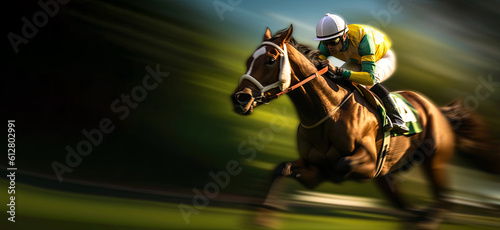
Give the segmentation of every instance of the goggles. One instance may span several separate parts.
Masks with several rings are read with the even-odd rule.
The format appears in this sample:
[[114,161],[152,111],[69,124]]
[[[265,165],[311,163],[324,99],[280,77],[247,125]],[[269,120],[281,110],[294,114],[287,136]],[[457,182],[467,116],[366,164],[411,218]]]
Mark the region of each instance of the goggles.
[[327,47],[329,46],[327,45],[334,46],[340,43],[340,37],[338,37],[333,39],[322,41],[321,40],[321,44],[322,44]]

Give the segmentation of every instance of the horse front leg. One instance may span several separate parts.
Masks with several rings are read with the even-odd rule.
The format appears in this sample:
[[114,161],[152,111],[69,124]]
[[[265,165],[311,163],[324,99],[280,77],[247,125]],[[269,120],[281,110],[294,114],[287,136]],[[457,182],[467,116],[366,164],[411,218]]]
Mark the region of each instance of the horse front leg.
[[286,211],[288,208],[282,198],[286,193],[286,183],[285,179],[290,178],[294,178],[307,188],[311,189],[315,187],[325,180],[320,171],[317,167],[308,163],[302,159],[291,162],[285,162],[280,164],[274,169],[268,188],[267,196],[266,197],[257,211],[255,220],[255,224],[272,228],[279,228],[279,222],[276,216],[279,211]]
[[273,170],[273,174],[269,184],[268,189],[267,195],[262,205],[275,209],[286,210],[286,206],[280,201],[284,190],[283,180],[287,177],[295,179],[308,189],[313,189],[325,180],[324,176],[322,174],[317,166],[307,163],[304,159],[300,159],[292,162],[285,162],[280,164]]
[[354,151],[352,155],[340,158],[336,166],[336,171],[347,179],[348,178],[356,179],[360,180],[373,179],[376,173],[376,165],[377,155],[374,144],[374,142],[369,145],[361,145]]
[[290,166],[291,162],[280,163],[273,171],[269,183],[266,187],[266,195],[264,199],[258,204],[254,218],[250,224],[251,225],[255,225],[273,229],[279,229],[280,227],[279,219],[277,216],[279,213],[279,211],[283,211],[287,209],[286,204],[280,199],[284,194],[285,187],[283,181],[288,175],[287,170]]

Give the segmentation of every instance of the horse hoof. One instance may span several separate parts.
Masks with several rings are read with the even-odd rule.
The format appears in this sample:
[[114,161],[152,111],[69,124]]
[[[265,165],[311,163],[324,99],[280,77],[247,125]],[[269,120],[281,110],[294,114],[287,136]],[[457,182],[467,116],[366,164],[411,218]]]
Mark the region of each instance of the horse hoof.
[[338,162],[336,166],[336,170],[339,174],[343,175],[346,174],[352,170],[352,166],[351,165],[353,164],[352,160],[345,157],[342,157]]
[[416,226],[415,224],[417,230],[433,230],[438,229],[442,221],[443,220],[433,219],[433,220],[429,220],[418,222],[417,221]]
[[446,210],[442,209],[432,209],[430,210],[414,210],[410,211],[417,217],[412,221],[413,223],[413,228],[411,229],[420,230],[431,230],[438,229],[444,219],[446,214]]
[[253,225],[253,229],[281,229],[281,223],[279,217],[279,212],[274,210],[272,210],[265,208],[257,208],[254,220],[252,224]]
[[424,209],[410,208],[408,208],[405,210],[409,212],[411,216],[409,220],[413,221],[414,222],[419,221],[417,220],[422,220],[427,215],[429,211]]

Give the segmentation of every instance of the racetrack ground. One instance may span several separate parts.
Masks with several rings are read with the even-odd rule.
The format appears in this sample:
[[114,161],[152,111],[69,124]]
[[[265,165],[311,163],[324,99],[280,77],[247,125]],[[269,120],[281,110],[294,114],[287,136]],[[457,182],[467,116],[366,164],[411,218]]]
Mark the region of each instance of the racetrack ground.
[[[255,216],[255,211],[251,211],[239,204],[226,204],[214,203],[201,210],[198,215],[189,216],[190,223],[186,224],[178,208],[178,204],[187,200],[180,199],[179,203],[128,198],[119,198],[97,195],[89,195],[72,192],[59,191],[18,183],[16,187],[18,192],[16,196],[16,223],[9,223],[5,221],[0,221],[3,229],[15,230],[20,229],[63,229],[77,230],[100,229],[142,229],[146,230],[159,229],[251,229],[250,220]],[[280,220],[279,229],[401,229],[402,223],[397,216],[389,213],[357,210],[347,210],[340,207],[326,208],[312,204],[304,205],[304,202],[296,202],[291,212],[276,214]],[[500,218],[474,216],[470,215],[455,216],[451,220],[447,221],[442,225],[441,229],[499,229]],[[2,187],[7,185],[5,180],[1,180]]]

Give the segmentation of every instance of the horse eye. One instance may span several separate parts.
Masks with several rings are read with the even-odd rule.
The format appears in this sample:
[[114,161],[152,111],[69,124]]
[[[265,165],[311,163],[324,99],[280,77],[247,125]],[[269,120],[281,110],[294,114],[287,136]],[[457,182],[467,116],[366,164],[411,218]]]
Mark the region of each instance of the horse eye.
[[272,57],[269,57],[267,60],[266,65],[273,65],[275,63],[276,59]]

